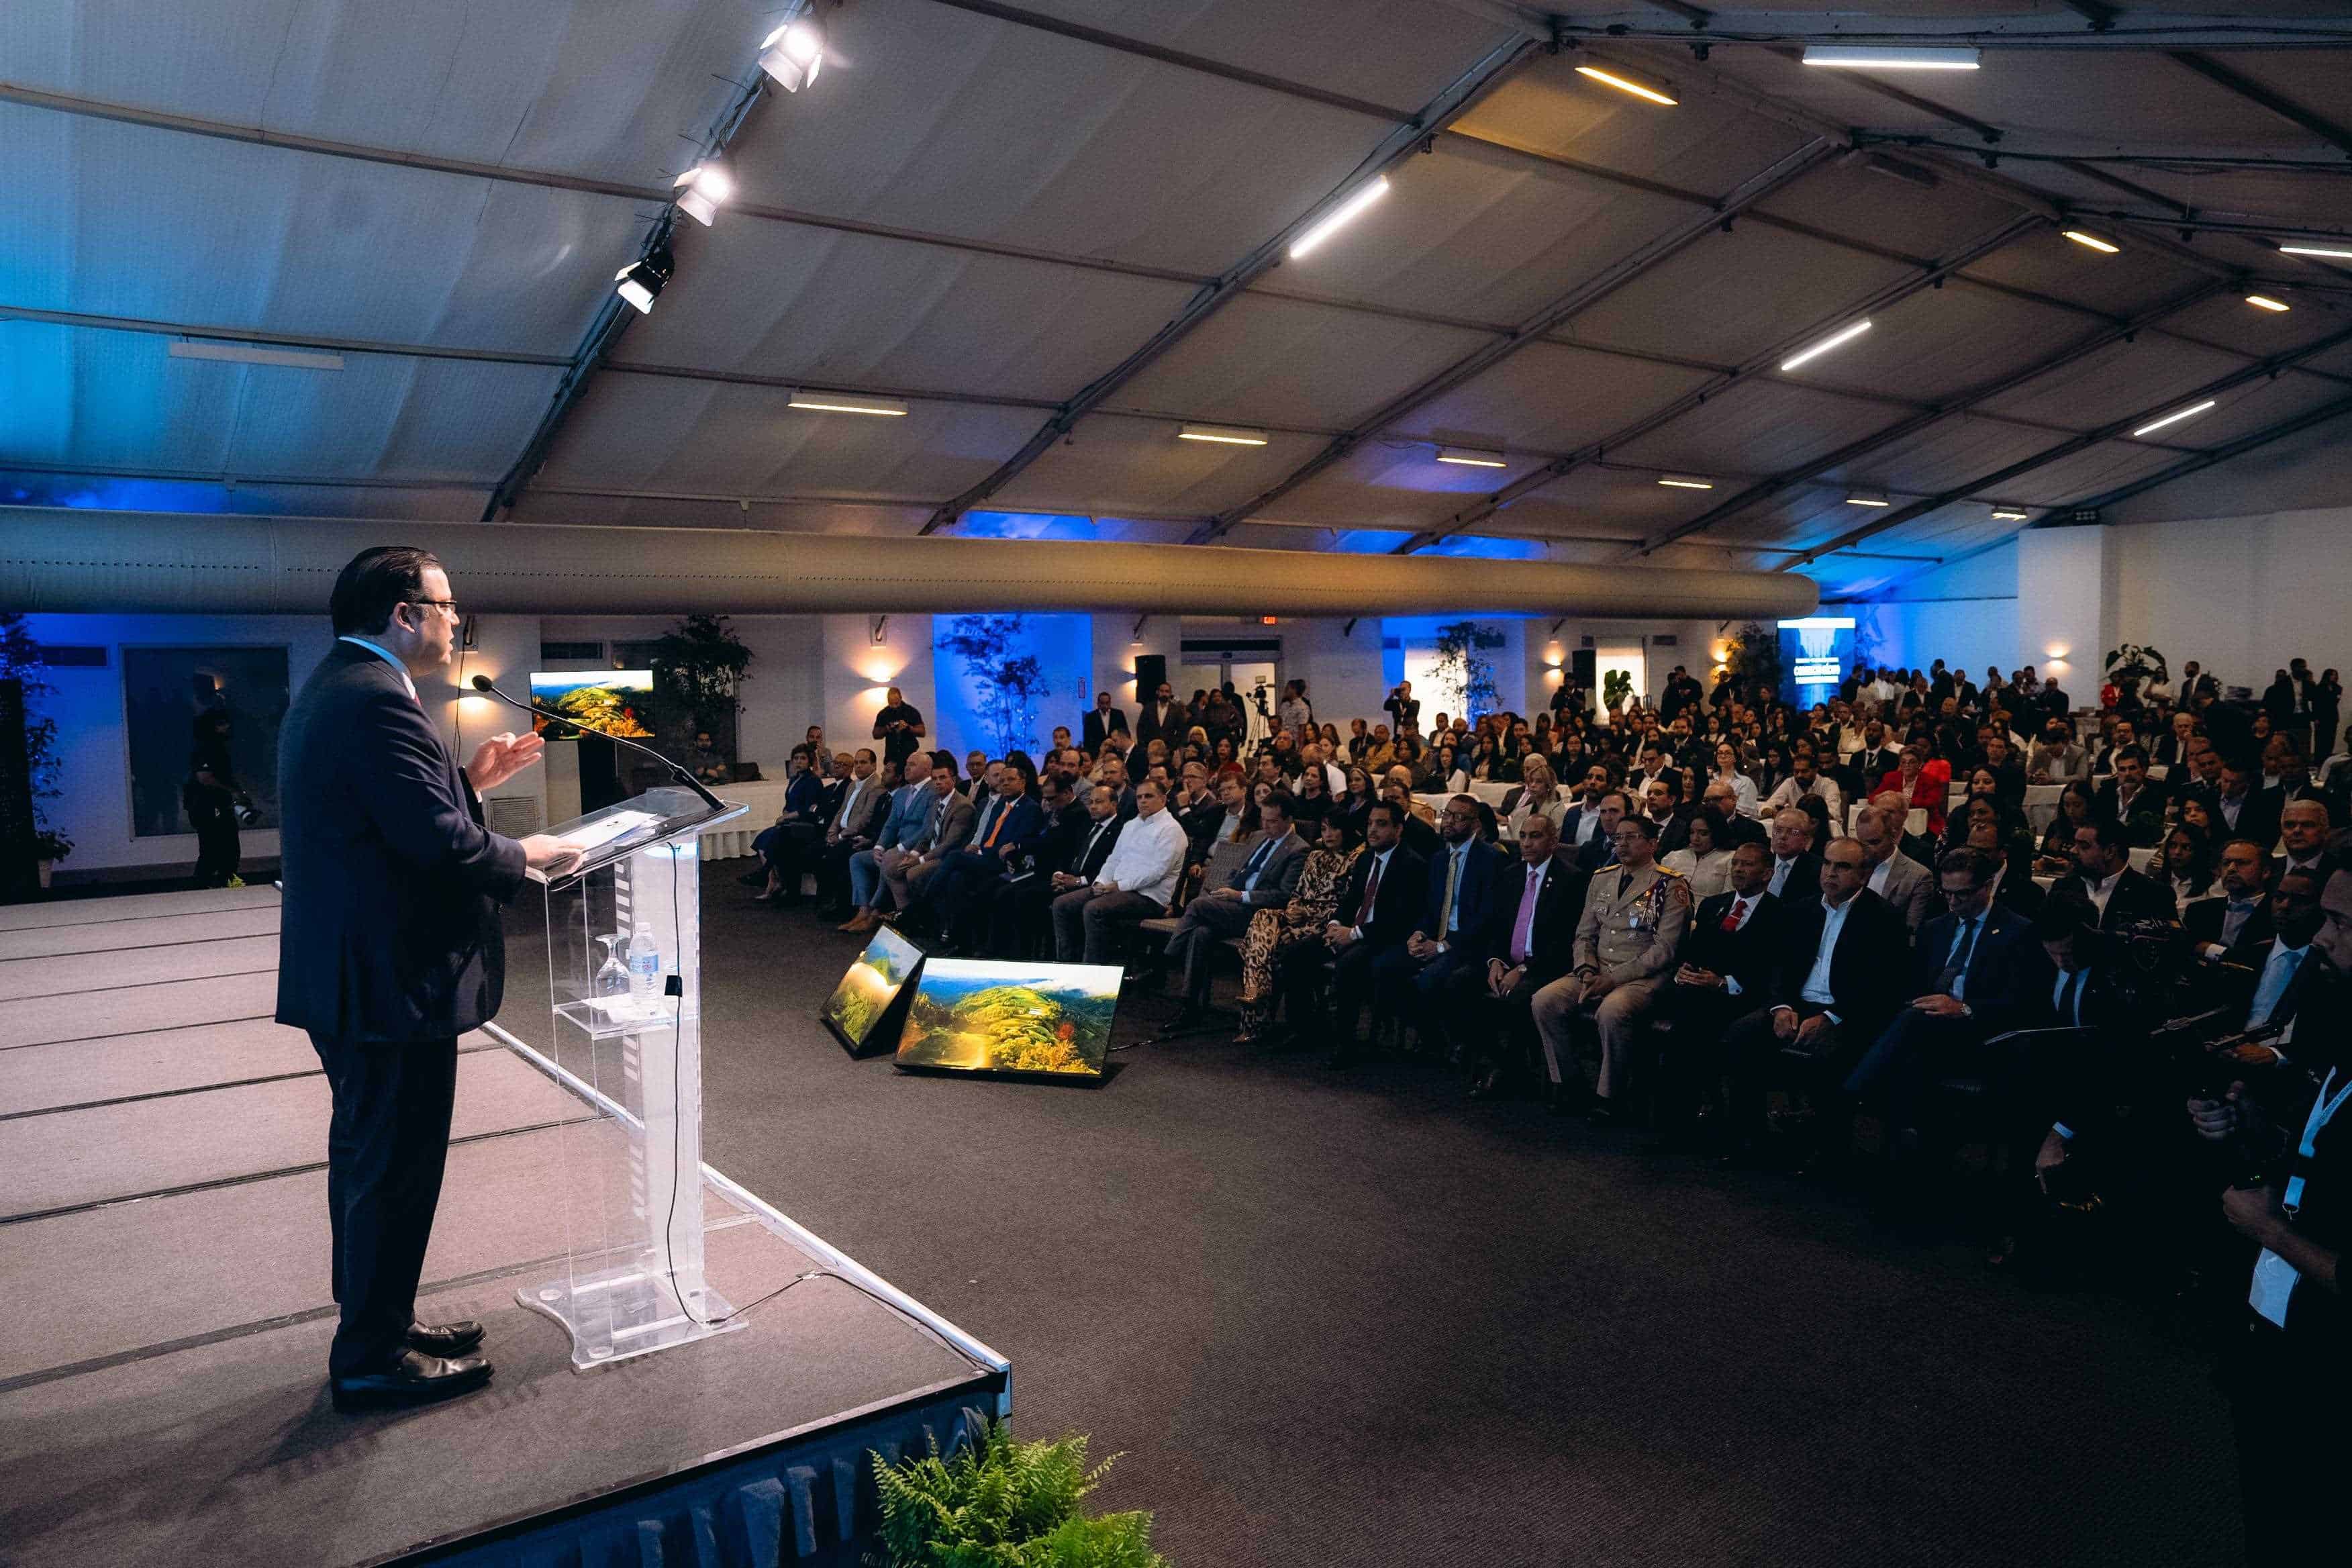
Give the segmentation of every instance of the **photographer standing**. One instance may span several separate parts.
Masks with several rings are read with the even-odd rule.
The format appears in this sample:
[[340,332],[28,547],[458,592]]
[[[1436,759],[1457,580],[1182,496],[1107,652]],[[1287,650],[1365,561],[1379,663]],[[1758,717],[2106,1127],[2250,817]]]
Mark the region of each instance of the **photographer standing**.
[[[2352,1233],[2352,1117],[2341,1113],[2352,1089],[2352,1067],[2339,1025],[2325,1043],[2305,1035],[2295,1054],[2302,1072],[2277,1075],[2274,1100],[2267,1107],[2236,1082],[2222,1100],[2190,1100],[2188,1109],[2198,1133],[2212,1142],[2233,1142],[2282,1173],[2259,1186],[2231,1188],[2221,1196],[2222,1214],[2233,1229],[2261,1248],[2252,1272],[2242,1333],[2227,1347],[2223,1369],[2236,1430],[2249,1561],[2259,1567],[2311,1561],[2314,1545],[2340,1532],[2340,1445],[2323,1436],[2340,1423],[2352,1386],[2352,1325],[2346,1312],[2339,1263]],[[2336,872],[2327,883],[2314,954],[2336,970],[2352,968],[2352,873]]]
[[231,718],[226,710],[212,709],[197,713],[193,724],[190,773],[183,787],[183,804],[199,840],[194,879],[198,888],[237,888],[245,885],[238,872],[242,855],[237,819],[238,794],[230,752]]

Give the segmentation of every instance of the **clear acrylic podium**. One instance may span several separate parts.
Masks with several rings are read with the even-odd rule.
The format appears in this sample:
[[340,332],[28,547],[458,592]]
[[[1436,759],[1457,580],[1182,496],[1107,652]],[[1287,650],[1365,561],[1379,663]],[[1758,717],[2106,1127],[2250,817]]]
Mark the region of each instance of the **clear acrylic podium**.
[[[558,1277],[517,1291],[520,1303],[557,1320],[572,1335],[573,1364],[583,1370],[730,1331],[731,1307],[704,1281],[704,1211],[700,1153],[698,834],[749,809],[728,802],[716,810],[686,787],[663,787],[549,830],[589,847],[577,868],[544,882],[554,1056],[559,1065],[594,1091],[586,1116],[556,1130],[567,1265]],[[605,966],[639,925],[648,930],[659,958],[648,1001]]]

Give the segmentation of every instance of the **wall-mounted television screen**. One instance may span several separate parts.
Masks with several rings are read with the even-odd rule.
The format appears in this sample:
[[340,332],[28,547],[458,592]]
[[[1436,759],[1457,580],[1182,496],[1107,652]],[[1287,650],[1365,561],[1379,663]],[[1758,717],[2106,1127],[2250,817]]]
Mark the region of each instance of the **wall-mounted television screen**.
[[906,984],[925,959],[920,950],[889,926],[877,927],[865,949],[851,964],[821,1010],[820,1018],[854,1056],[879,1047],[886,1048],[896,1043]]
[[931,958],[926,961],[898,1048],[896,1066],[911,1068],[1099,1080],[1103,1076],[1122,974],[1118,965],[1087,965]]
[[652,737],[653,675],[651,669],[571,671],[567,672],[531,672],[529,680],[532,704],[564,715],[570,727],[555,725],[543,718],[534,718],[534,728],[551,740],[572,739],[574,728],[640,740]]

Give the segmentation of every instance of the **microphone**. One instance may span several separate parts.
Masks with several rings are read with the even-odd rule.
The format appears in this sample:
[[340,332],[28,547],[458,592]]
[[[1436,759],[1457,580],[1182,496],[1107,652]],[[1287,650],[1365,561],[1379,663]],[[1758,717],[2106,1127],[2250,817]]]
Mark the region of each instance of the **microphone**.
[[[725,809],[725,804],[677,763],[632,739],[591,730],[603,738],[639,752],[664,767],[674,781],[689,788],[714,810]],[[471,678],[472,688],[541,718],[574,728],[582,728],[564,715],[514,698],[498,689],[488,677],[478,674]]]

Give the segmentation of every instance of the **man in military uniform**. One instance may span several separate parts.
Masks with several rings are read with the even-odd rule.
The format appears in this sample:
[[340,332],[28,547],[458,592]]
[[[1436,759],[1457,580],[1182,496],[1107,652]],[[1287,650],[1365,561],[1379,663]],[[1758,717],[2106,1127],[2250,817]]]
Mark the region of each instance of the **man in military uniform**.
[[1615,860],[1592,875],[1576,939],[1574,970],[1538,993],[1531,1005],[1557,1106],[1561,1106],[1562,1061],[1574,1061],[1576,1032],[1588,1026],[1598,1037],[1601,1061],[1590,1118],[1601,1124],[1618,1120],[1618,1100],[1643,1022],[1666,986],[1688,922],[1693,901],[1686,880],[1655,863],[1657,826],[1643,816],[1629,813],[1614,827]]

